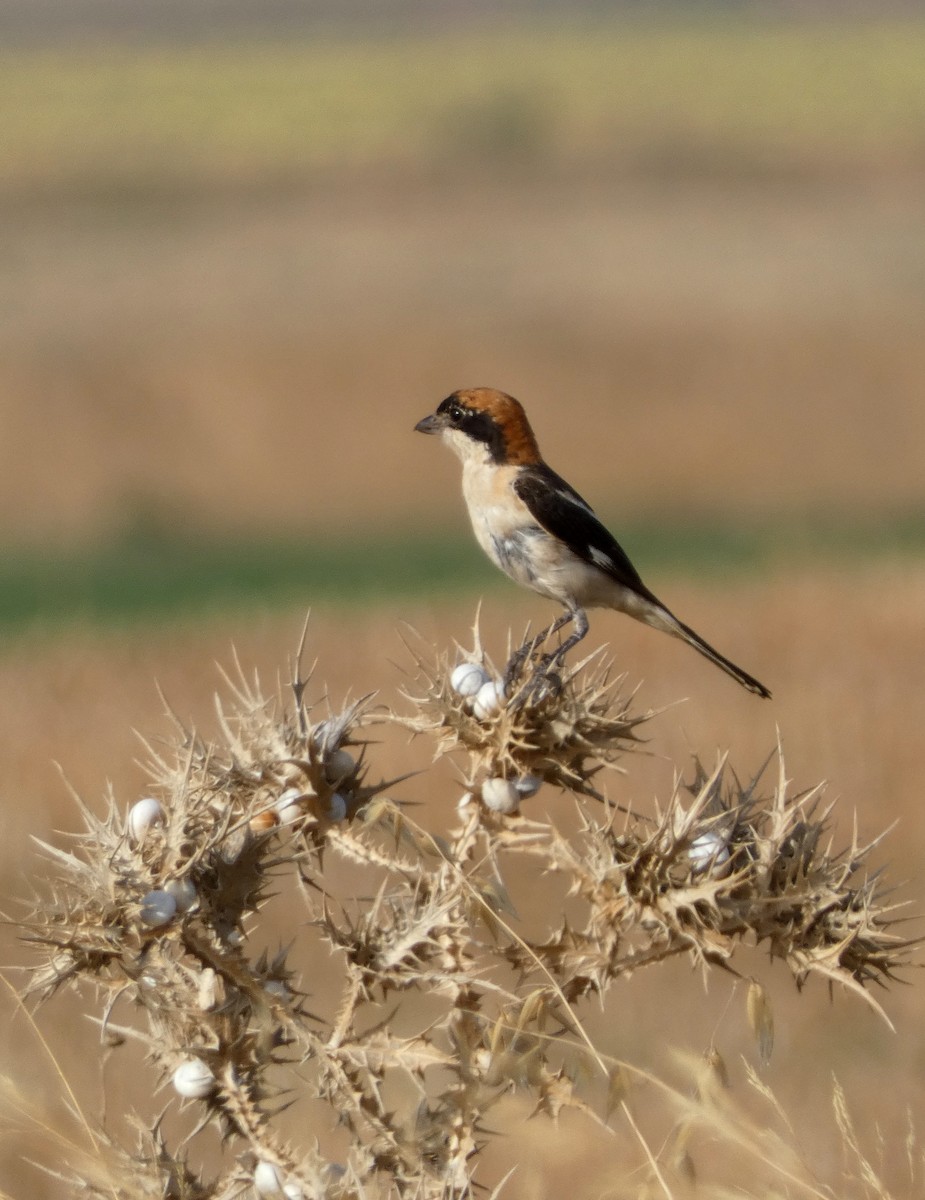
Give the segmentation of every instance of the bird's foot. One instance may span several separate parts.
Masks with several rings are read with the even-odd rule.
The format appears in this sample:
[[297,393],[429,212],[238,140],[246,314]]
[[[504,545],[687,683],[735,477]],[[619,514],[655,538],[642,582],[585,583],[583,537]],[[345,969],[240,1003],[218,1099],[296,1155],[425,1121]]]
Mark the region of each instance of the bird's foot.
[[528,702],[535,706],[545,701],[557,699],[563,690],[563,680],[558,671],[549,669],[548,665],[541,664],[531,681],[527,693]]
[[511,656],[506,666],[503,679],[506,694],[511,695],[530,677],[534,676],[536,668],[533,664],[533,659],[538,649],[548,635],[548,630],[544,630],[537,636],[524,642]]
[[536,656],[537,643],[531,643],[519,650],[508,663],[504,678],[506,693],[517,705],[535,707],[545,700],[559,696],[564,686],[560,671],[561,657],[558,652]]

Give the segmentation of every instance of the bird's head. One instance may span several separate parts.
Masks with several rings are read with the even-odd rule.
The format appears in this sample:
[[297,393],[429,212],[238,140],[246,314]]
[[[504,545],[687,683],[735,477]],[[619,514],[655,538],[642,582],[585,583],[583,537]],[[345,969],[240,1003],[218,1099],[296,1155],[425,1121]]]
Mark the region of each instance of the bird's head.
[[414,430],[429,434],[438,434],[463,462],[475,459],[495,464],[526,465],[541,461],[536,440],[521,404],[510,395],[491,388],[476,388],[455,391],[440,403],[435,412],[417,423]]

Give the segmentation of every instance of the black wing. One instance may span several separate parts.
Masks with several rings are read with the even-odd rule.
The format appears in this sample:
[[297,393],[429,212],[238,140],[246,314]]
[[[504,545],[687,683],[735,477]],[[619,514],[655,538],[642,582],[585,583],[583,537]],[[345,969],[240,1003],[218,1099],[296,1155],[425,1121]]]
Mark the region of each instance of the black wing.
[[513,485],[515,491],[540,526],[568,545],[573,552],[585,561],[599,567],[619,583],[648,597],[652,596],[623,549],[596,516],[586,501],[555,472],[544,463],[521,470]]

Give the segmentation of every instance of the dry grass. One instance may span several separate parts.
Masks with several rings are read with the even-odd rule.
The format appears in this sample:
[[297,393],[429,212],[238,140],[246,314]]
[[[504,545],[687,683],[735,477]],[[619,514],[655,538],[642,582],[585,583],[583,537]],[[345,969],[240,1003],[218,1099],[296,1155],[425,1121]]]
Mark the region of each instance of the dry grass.
[[[849,594],[841,577],[803,577],[715,598],[691,589],[677,599],[684,613],[725,629],[724,645],[752,645],[749,663],[769,676],[778,698],[772,707],[750,702],[683,650],[613,617],[622,660],[660,682],[645,688],[636,703],[660,705],[689,686],[699,700],[649,724],[655,756],[631,754],[629,777],[608,782],[611,798],[653,816],[652,796],[670,793],[673,763],[686,764],[691,748],[732,743],[732,759],[745,777],[757,770],[781,727],[795,790],[827,775],[836,806],[836,847],[852,840],[850,809],[858,805],[861,841],[902,817],[902,837],[892,833],[876,856],[890,859],[889,878],[914,880],[899,894],[915,907],[922,833],[915,812],[918,764],[909,722],[925,689],[918,618],[924,582],[920,571],[853,577]],[[121,643],[97,635],[71,644],[23,646],[5,659],[7,785],[18,797],[50,794],[49,755],[64,760],[84,795],[100,794],[103,774],[112,774],[118,815],[148,786],[130,763],[129,719],[147,729],[164,727],[150,677],[157,672],[179,711],[195,713],[204,736],[222,738],[208,700],[217,676],[204,668],[212,651],[227,662],[228,629]],[[665,964],[616,986],[617,1018],[582,1002],[577,1012],[600,1055],[670,1081],[675,1097],[660,1116],[650,1107],[651,1088],[633,1089],[633,1112],[649,1145],[658,1150],[676,1121],[681,1123],[660,1162],[683,1166],[684,1147],[703,1176],[729,1180],[748,1161],[744,1141],[755,1145],[754,1121],[770,1121],[738,1064],[739,1054],[756,1061],[743,987],[716,977],[705,994],[685,966]],[[922,1102],[914,1068],[919,1044],[917,988],[878,996],[898,1031],[894,1035],[860,1005],[810,984],[802,997],[789,996],[783,977],[747,951],[739,969],[761,978],[774,1015],[776,1048],[761,1086],[771,1085],[800,1135],[776,1127],[789,1148],[766,1142],[765,1155],[816,1178],[816,1188],[843,1177],[838,1124],[828,1117],[832,1072],[841,1080],[857,1130],[881,1123],[887,1153],[876,1169],[891,1195],[915,1195],[902,1153],[907,1109]],[[579,1112],[561,1114],[558,1132],[521,1124],[533,1101],[515,1095],[500,1101],[489,1122],[509,1135],[486,1151],[479,1178],[498,1180],[515,1158],[525,1164],[508,1186],[509,1195],[552,1195],[579,1166],[586,1195],[615,1188],[613,1135]],[[390,619],[370,618],[351,627],[318,613],[312,630],[322,663],[307,694],[316,702],[327,688],[335,700],[367,679],[397,708],[400,676],[387,660],[394,656],[415,672]],[[375,766],[371,781],[415,767],[426,773],[388,792],[425,805],[408,811],[412,824],[447,835],[456,821],[457,774],[429,764],[431,745],[377,729],[365,761]],[[501,915],[528,944],[542,945],[557,912],[573,913],[554,874],[537,876],[510,846],[500,851],[515,917]],[[61,997],[38,1018],[89,1117],[98,1080],[96,1036]],[[732,1092],[707,1090],[708,1112],[687,1099],[691,1071],[665,1060],[666,1040],[696,1054],[714,1047],[732,1078]],[[287,892],[260,917],[258,941],[269,949],[294,939],[303,949],[318,937],[303,927],[303,902]],[[113,1114],[135,1104],[150,1114],[165,1100],[148,1095],[128,1049],[109,1058],[105,1078]],[[21,1025],[8,1059],[15,1078],[25,1078],[20,1065],[29,1058],[30,1099],[53,1110],[61,1081],[49,1076],[34,1037]],[[7,852],[22,861],[24,834],[81,823],[62,788],[56,816],[34,804],[11,815]],[[238,638],[240,655],[271,678],[298,626],[296,617],[286,628],[267,625]],[[337,1014],[337,973],[321,950],[296,956],[313,1012]],[[282,1137],[302,1143],[306,1118],[332,1155],[342,1160],[347,1145],[321,1110],[309,1105],[281,1120]],[[324,886],[341,894],[375,895],[370,868],[338,864],[338,853],[327,853]],[[572,808],[547,786],[524,807],[530,821],[552,820],[569,840],[578,835]],[[410,614],[429,637],[437,628],[465,635],[465,614]],[[433,997],[414,1006],[395,1025],[404,1038],[437,1018]],[[705,1120],[711,1138],[722,1132],[724,1153],[678,1131]],[[640,1153],[632,1128],[619,1122],[619,1162]],[[505,641],[486,625],[485,640],[499,658]],[[866,1133],[858,1139],[866,1156],[877,1157],[877,1138]],[[30,1177],[30,1195],[58,1195],[56,1191]],[[608,836],[595,834],[588,844],[604,853]],[[836,607],[841,615],[837,631],[823,615]],[[845,694],[871,701],[846,710]],[[34,1153],[46,1158],[50,1146],[33,1140]],[[58,680],[58,696],[52,701],[46,680]],[[683,1014],[684,1033],[666,1035]],[[408,1105],[410,1093],[398,1087],[396,1102]],[[527,981],[520,1001],[544,981]],[[604,1101],[589,1083],[592,1109]],[[172,1115],[163,1136],[179,1136]],[[365,909],[347,907],[354,923]],[[215,1168],[214,1145],[204,1155]],[[571,1084],[586,1087],[580,1070]],[[576,1162],[574,1138],[584,1147]]]

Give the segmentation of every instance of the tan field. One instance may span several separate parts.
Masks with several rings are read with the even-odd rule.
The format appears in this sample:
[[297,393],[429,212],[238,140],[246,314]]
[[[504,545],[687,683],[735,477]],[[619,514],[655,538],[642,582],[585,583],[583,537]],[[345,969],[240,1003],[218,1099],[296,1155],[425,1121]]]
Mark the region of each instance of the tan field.
[[676,191],[653,181],[504,179],[482,170],[440,183],[363,179],[283,198],[226,200],[217,208],[155,202],[117,216],[74,206],[16,214],[19,254],[3,276],[5,327],[0,392],[5,434],[0,454],[0,526],[9,538],[38,537],[56,543],[129,525],[139,514],[227,529],[318,534],[458,520],[457,488],[447,460],[411,434],[412,424],[455,387],[488,384],[512,392],[527,404],[548,457],[605,513],[627,517],[793,515],[840,511],[855,519],[917,508],[922,498],[923,376],[921,256],[922,192],[918,179],[798,181],[790,186],[694,179]]
[[[173,528],[315,538],[464,528],[456,464],[411,426],[453,388],[491,383],[525,400],[547,456],[620,531],[620,520],[754,525],[829,516],[844,529],[925,510],[925,195],[917,91],[922,31],[915,23],[851,40],[807,35],[783,76],[726,47],[743,72],[698,108],[700,70],[655,108],[640,70],[642,107],[630,87],[611,114],[599,58],[581,105],[567,90],[582,68],[555,74],[563,115],[523,158],[509,152],[558,102],[524,113],[516,97],[532,93],[535,44],[506,91],[504,54],[485,76],[499,99],[489,115],[469,109],[469,144],[450,108],[424,139],[416,122],[441,57],[379,129],[362,109],[342,157],[267,124],[232,105],[214,128],[223,92],[213,81],[200,110],[172,109],[146,75],[151,108],[168,130],[115,123],[78,154],[67,131],[94,129],[108,93],[69,126],[34,61],[5,79],[31,99],[0,188],[9,245],[0,272],[0,544],[78,550],[152,518]],[[727,750],[741,777],[755,772],[780,739],[795,790],[826,779],[837,843],[888,833],[875,855],[914,916],[925,902],[920,725],[925,706],[925,565],[913,556],[813,561],[781,543],[767,573],[691,578],[668,567],[646,580],[684,620],[773,689],[772,703],[751,698],[689,650],[613,614],[593,614],[590,642],[607,645],[642,705],[660,709],[647,750],[608,785],[613,798],[648,812],[692,759]],[[0,755],[5,833],[0,852],[6,916],[38,873],[31,837],[61,841],[80,821],[55,763],[91,807],[111,788],[124,806],[146,789],[137,734],[167,734],[158,685],[178,714],[208,734],[214,727],[213,695],[232,650],[268,682],[285,673],[305,612],[276,607],[242,616],[90,627],[75,622],[9,632],[0,651]],[[916,971],[878,997],[893,1029],[858,999],[813,984],[798,996],[786,971],[756,956],[748,965],[769,988],[777,1045],[766,1074],[826,1195],[837,1194],[843,1163],[831,1107],[833,1076],[843,1085],[865,1149],[895,1197],[920,1195],[925,1167],[922,994]],[[756,1062],[741,984],[676,965],[625,984],[608,1014],[582,1013],[604,1050],[663,1071],[676,1044],[700,1054],[715,1040],[741,1088],[741,1057]],[[467,639],[479,593],[357,610],[315,607],[310,623],[313,695],[333,702],[373,690],[401,710],[404,621],[440,646]],[[69,1131],[57,1063],[89,1121],[131,1099],[149,1115],[162,1107],[110,1055],[102,1079],[96,1033],[72,1001],[58,996],[36,1016],[48,1050],[20,1010],[6,1025],[1,1054],[14,1091]],[[619,1170],[608,1135],[575,1117],[527,1122],[513,1099],[508,1133],[487,1152],[482,1182],[492,1187],[516,1160],[521,1165],[504,1196],[612,1195]],[[0,1141],[2,1194],[43,1199],[71,1193],[20,1159],[48,1160],[51,1137],[34,1131]],[[508,633],[551,616],[547,604],[502,585],[486,591],[482,622],[489,651],[500,661]],[[458,786],[444,764],[394,789],[430,830],[452,822]],[[384,778],[429,766],[429,747],[387,727],[369,757]],[[358,87],[333,48],[320,111],[338,112]],[[299,937],[304,915],[273,911],[266,939]],[[787,79],[819,83],[820,110],[793,102]],[[668,38],[658,68],[674,81],[682,54]],[[417,134],[395,151],[391,120],[410,122]],[[393,60],[375,58],[377,88],[394,79]],[[77,61],[73,97],[97,75]],[[8,929],[4,962],[23,961]],[[469,73],[452,83],[471,102]],[[722,56],[700,62],[720,79]],[[572,806],[543,791],[537,804]],[[619,75],[632,77],[632,45]]]

